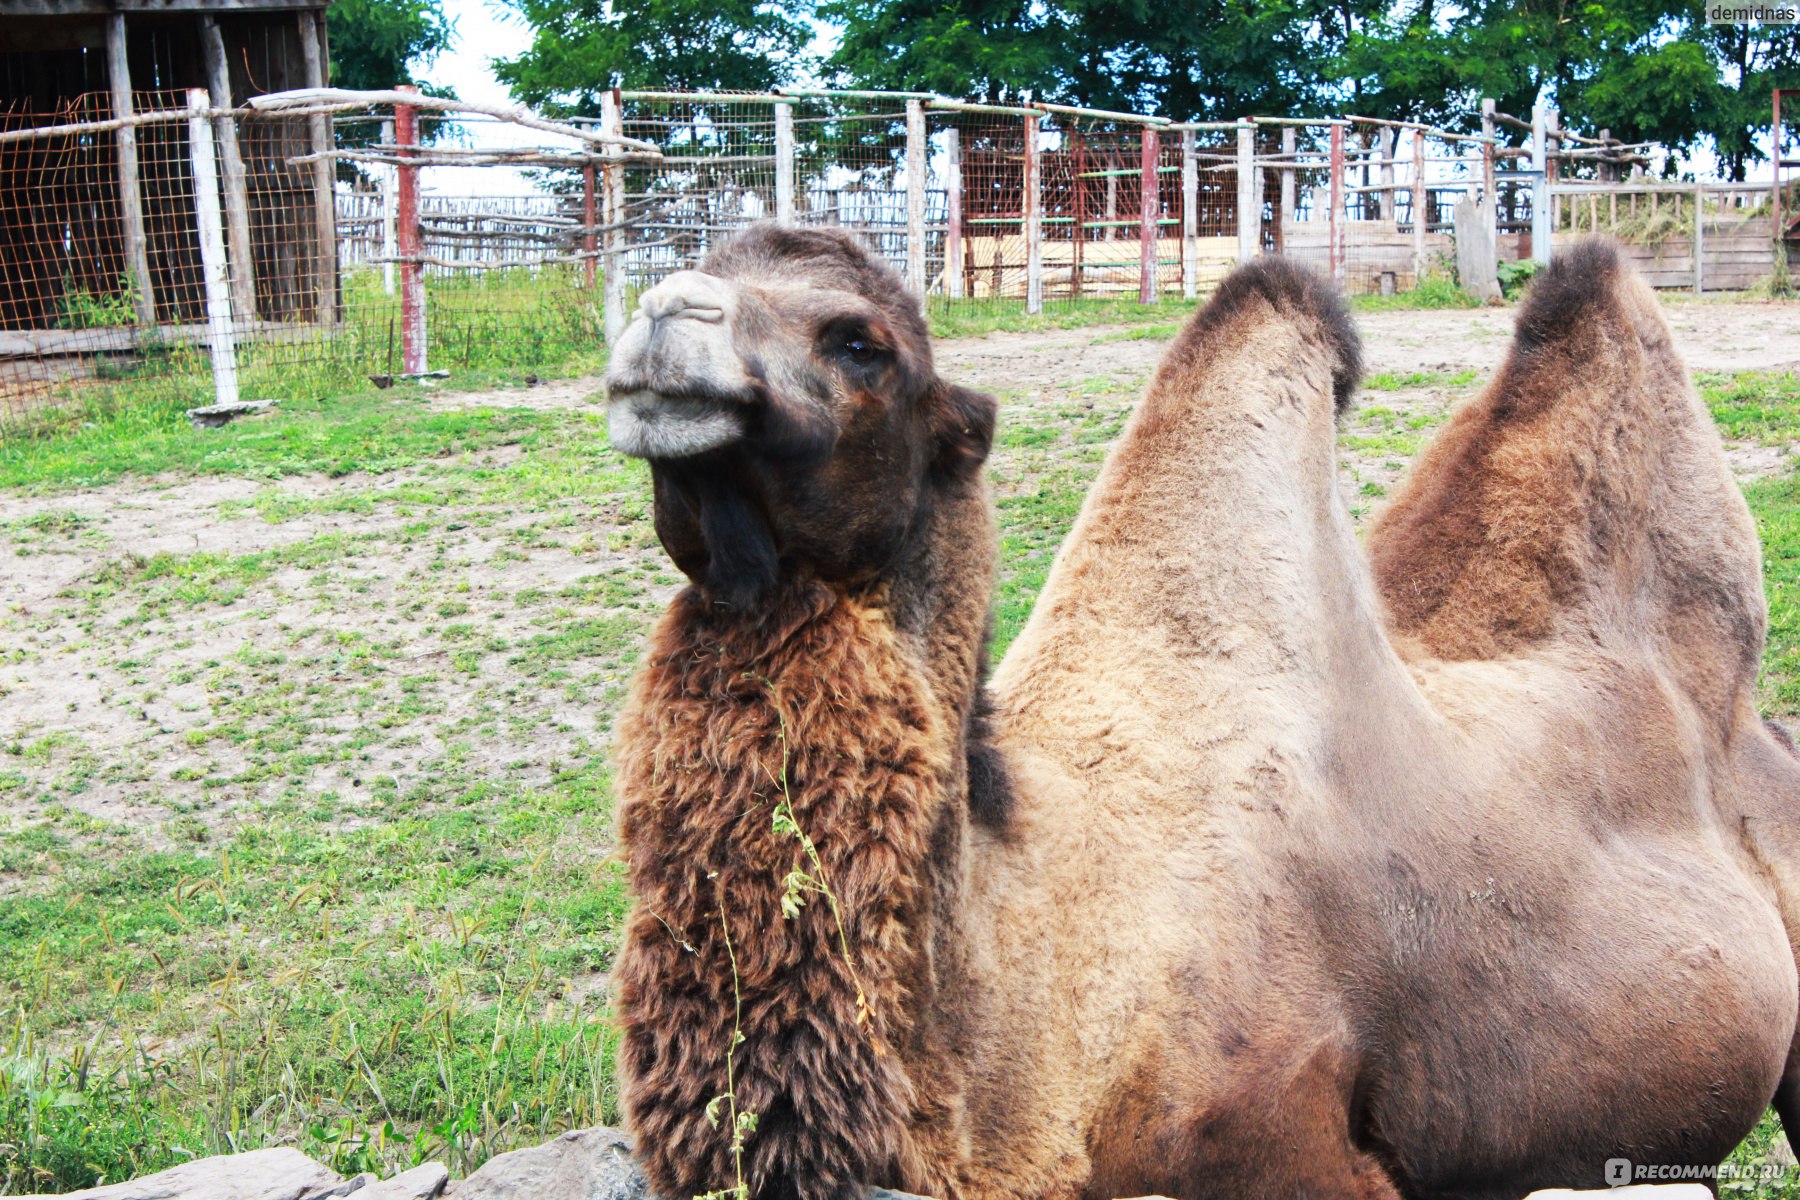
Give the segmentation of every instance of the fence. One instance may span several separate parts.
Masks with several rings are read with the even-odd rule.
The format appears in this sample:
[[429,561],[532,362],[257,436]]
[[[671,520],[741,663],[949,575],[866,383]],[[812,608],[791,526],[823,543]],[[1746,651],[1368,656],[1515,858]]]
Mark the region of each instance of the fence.
[[[890,92],[680,93],[626,90],[606,94],[598,121],[552,121],[533,114],[388,93],[306,91],[259,97],[237,110],[209,108],[205,93],[136,92],[121,118],[106,93],[84,96],[53,113],[0,113],[0,416],[86,398],[198,397],[295,398],[437,371],[524,368],[578,361],[623,327],[631,295],[698,261],[731,231],[764,218],[853,229],[888,259],[927,306],[1024,308],[1142,303],[1203,294],[1237,262],[1269,250],[1311,262],[1353,291],[1400,291],[1454,262],[1467,287],[1496,294],[1495,259],[1545,257],[1563,237],[1599,227],[1625,236],[1658,286],[1729,288],[1750,284],[1774,264],[1782,189],[1660,184],[1646,177],[1662,150],[1563,131],[1550,111],[1519,119],[1486,106],[1480,133],[1353,117],[1192,123],[1043,104],[1012,108]],[[424,188],[438,167],[537,167],[544,186],[531,196],[439,195]],[[431,137],[448,122],[505,121],[535,142],[495,149]]]

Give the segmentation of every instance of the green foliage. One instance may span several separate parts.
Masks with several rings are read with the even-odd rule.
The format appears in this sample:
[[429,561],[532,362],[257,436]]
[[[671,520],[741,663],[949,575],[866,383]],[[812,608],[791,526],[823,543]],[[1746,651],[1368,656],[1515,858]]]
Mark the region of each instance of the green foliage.
[[516,58],[495,62],[495,73],[516,99],[544,109],[586,115],[598,115],[600,94],[619,80],[638,88],[765,90],[795,78],[805,64],[801,54],[812,37],[812,27],[802,19],[803,7],[737,0],[505,0],[535,30],[532,46]]
[[1461,309],[1479,307],[1481,302],[1465,290],[1449,275],[1444,273],[1432,273],[1423,277],[1414,289],[1391,296],[1372,294],[1362,294],[1349,297],[1352,308],[1358,311],[1387,311],[1403,309]]
[[1544,265],[1535,259],[1521,259],[1519,260],[1502,260],[1497,265],[1497,276],[1504,297],[1508,300],[1519,300],[1530,282]]
[[109,293],[95,293],[76,283],[72,276],[64,275],[58,302],[56,328],[74,330],[123,327],[135,324],[135,289],[128,278],[120,277],[117,290]]
[[401,84],[419,86],[433,95],[447,95],[413,73],[450,46],[454,31],[438,0],[335,0],[327,11],[331,58],[331,83],[337,87],[360,90],[388,89]]

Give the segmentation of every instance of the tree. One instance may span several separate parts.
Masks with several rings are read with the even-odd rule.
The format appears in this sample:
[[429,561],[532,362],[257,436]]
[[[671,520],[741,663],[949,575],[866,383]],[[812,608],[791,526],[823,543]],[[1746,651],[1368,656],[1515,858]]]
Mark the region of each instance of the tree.
[[755,0],[507,0],[535,31],[532,46],[515,59],[496,61],[495,72],[517,100],[548,110],[591,116],[598,114],[600,93],[618,82],[637,88],[766,90],[792,80],[806,64],[802,53],[814,34],[793,5],[781,9]]
[[334,86],[359,90],[389,89],[397,85],[414,85],[433,95],[449,95],[447,90],[435,88],[414,74],[450,45],[454,29],[436,0],[336,0],[326,12],[330,45],[330,77]]
[[842,27],[841,42],[828,64],[842,82],[864,86],[930,90],[1000,102],[1024,97],[1093,107],[1153,112],[1179,119],[1231,118],[1256,112],[1322,111],[1337,89],[1318,67],[1337,53],[1348,33],[1379,10],[1382,0],[1236,0],[1182,7],[1178,16],[1159,0],[828,0],[818,12]]

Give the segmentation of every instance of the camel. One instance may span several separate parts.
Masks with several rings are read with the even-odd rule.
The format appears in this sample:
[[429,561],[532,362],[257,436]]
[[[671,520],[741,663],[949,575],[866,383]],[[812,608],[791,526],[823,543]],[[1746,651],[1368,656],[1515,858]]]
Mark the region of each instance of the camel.
[[1503,370],[1437,437],[1360,549],[1335,485],[1334,430],[1358,380],[1360,345],[1341,299],[1305,269],[1268,257],[1236,270],[1176,338],[1088,495],[1025,629],[983,681],[997,533],[981,465],[993,438],[995,403],[937,377],[921,315],[895,274],[848,234],[761,225],[647,292],[609,367],[609,436],[652,467],[657,534],[689,581],[655,629],[618,731],[619,828],[634,904],[615,974],[622,1107],[650,1181],[663,1197],[842,1200],[876,1184],[939,1197],[1511,1198],[1548,1186],[1601,1187],[1609,1159],[1654,1167],[1718,1163],[1773,1103],[1795,1129],[1800,766],[1757,717],[1752,691],[1766,626],[1756,533],[1651,293],[1605,243],[1567,251],[1536,281]]

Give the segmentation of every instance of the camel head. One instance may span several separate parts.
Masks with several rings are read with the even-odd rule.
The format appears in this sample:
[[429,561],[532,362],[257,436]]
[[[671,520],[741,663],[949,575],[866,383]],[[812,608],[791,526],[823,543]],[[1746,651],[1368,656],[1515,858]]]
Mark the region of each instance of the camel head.
[[620,452],[650,461],[654,479],[655,526],[664,547],[690,580],[715,603],[747,609],[790,573],[846,587],[883,577],[892,567],[930,504],[935,484],[968,479],[988,454],[995,412],[991,398],[943,383],[935,376],[925,322],[899,276],[855,238],[838,231],[765,224],[748,229],[709,254],[698,270],[679,271],[642,295],[637,313],[613,352],[607,378],[609,435]]

